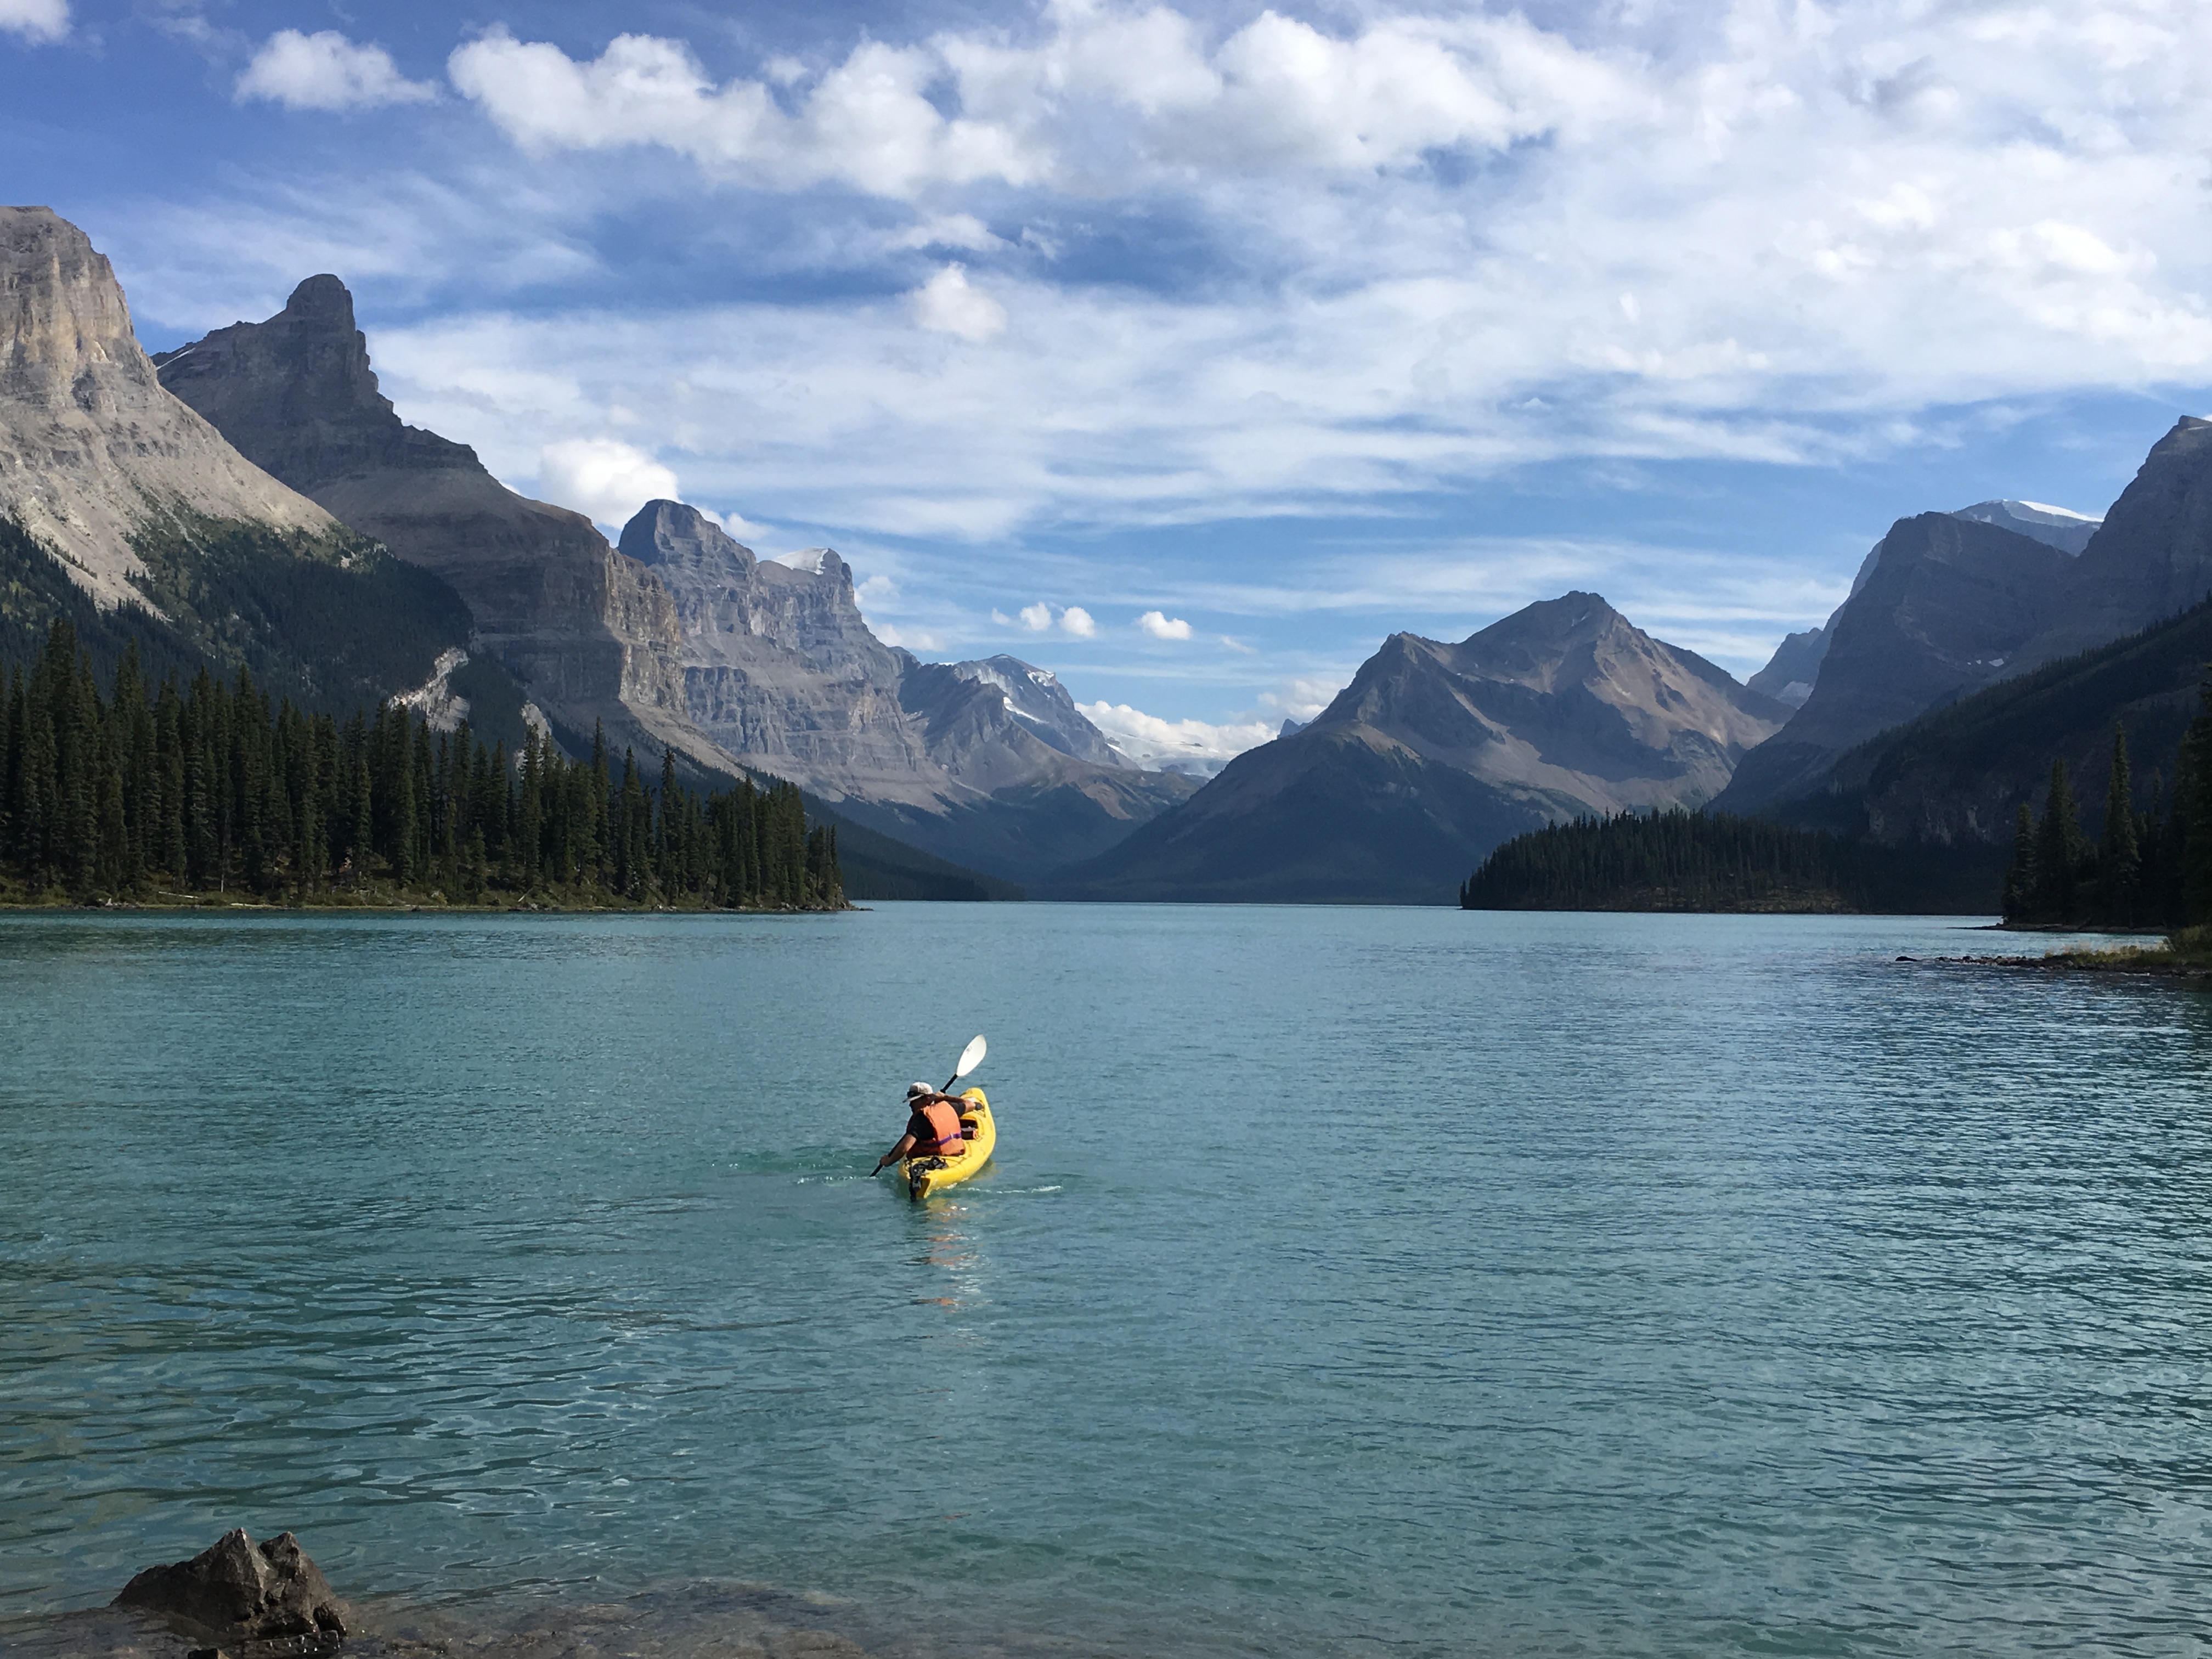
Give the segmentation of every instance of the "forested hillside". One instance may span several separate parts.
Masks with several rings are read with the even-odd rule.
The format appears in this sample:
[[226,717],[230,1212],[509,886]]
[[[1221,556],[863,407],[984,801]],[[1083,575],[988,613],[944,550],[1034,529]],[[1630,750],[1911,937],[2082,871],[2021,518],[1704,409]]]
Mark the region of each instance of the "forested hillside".
[[1578,819],[1522,834],[1497,848],[1461,887],[1460,905],[1466,909],[1801,913],[1863,912],[1895,914],[1985,913],[1996,908],[1997,862],[1983,852],[1941,848],[1892,849],[1726,814],[1708,815],[1678,810]]
[[135,640],[125,638],[105,696],[91,656],[64,619],[29,669],[11,666],[0,690],[0,890],[16,899],[172,900],[195,894],[241,895],[290,902],[389,902],[425,897],[458,902],[667,904],[714,908],[834,908],[844,903],[834,827],[808,831],[799,793],[788,783],[698,793],[678,782],[672,757],[664,755],[656,791],[626,751],[617,775],[602,742],[588,763],[570,761],[532,733],[514,765],[503,744],[488,747],[464,726],[448,735],[392,705],[339,718],[271,697],[243,667],[228,684],[202,667],[186,684],[172,672],[149,689]]
[[1993,850],[1975,841],[1895,846],[1723,814],[1680,811],[1582,819],[1526,833],[1498,848],[1461,888],[1462,908],[1501,909],[1979,913],[2000,909],[2006,921],[2031,926],[2166,929],[2212,922],[2212,673],[2208,675],[2199,713],[2147,783],[2138,779],[2125,726],[2115,725],[2109,738],[2101,835],[2094,840],[2084,831],[2068,765],[2053,762],[2039,811],[2023,802],[2015,808],[2009,865],[1998,887]]
[[103,678],[111,677],[126,647],[136,644],[142,672],[155,683],[173,673],[185,681],[204,664],[226,675],[244,666],[269,693],[318,712],[342,713],[422,684],[442,651],[467,643],[471,624],[467,608],[447,584],[340,527],[315,537],[178,513],[133,544],[145,572],[135,583],[145,604],[100,607],[69,574],[58,556],[9,518],[0,516],[0,662],[27,662],[39,652],[55,621],[66,620]]

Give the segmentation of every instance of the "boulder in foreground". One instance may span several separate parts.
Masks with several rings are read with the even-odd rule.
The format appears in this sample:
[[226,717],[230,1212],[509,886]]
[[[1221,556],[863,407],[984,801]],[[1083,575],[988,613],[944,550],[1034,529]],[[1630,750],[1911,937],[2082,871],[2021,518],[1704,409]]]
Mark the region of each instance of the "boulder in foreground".
[[133,1577],[113,1603],[188,1621],[222,1640],[246,1641],[318,1635],[342,1638],[346,1633],[342,1606],[324,1576],[288,1530],[256,1546],[240,1528],[190,1560],[147,1569]]

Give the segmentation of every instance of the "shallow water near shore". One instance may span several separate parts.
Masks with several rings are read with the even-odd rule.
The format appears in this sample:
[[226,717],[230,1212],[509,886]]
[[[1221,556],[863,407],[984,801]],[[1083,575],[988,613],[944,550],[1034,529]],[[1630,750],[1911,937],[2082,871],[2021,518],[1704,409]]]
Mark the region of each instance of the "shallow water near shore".
[[[887,1656],[1819,1655],[2201,1652],[2212,1599],[2212,999],[2193,989],[1897,962],[1992,948],[1953,919],[1499,915],[1425,910],[890,905],[843,917],[5,916],[0,933],[0,1644],[53,1652],[96,1629],[53,1616],[105,1602],[137,1567],[197,1552],[229,1526],[294,1530],[395,1653],[411,1638],[531,1652],[771,1653],[811,1628]],[[938,1080],[976,1030],[1002,1139],[991,1171],[923,1208],[862,1173],[897,1129],[905,1080]]]

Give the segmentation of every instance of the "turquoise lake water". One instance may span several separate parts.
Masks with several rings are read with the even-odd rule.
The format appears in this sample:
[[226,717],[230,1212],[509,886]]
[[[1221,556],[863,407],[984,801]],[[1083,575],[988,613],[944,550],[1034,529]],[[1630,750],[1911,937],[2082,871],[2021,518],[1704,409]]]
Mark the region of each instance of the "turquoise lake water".
[[[0,1644],[52,1643],[48,1614],[103,1603],[137,1567],[197,1552],[229,1526],[295,1530],[343,1593],[463,1621],[620,1601],[613,1653],[659,1626],[699,1633],[740,1581],[885,1655],[1415,1656],[2201,1653],[2212,1627],[2212,1004],[2201,992],[1895,962],[1993,948],[1952,920],[1473,915],[1411,909],[890,905],[842,918],[10,917],[0,921]],[[923,1208],[862,1174],[897,1130],[907,1079],[939,1080],[978,1030],[1002,1138],[990,1173]]]

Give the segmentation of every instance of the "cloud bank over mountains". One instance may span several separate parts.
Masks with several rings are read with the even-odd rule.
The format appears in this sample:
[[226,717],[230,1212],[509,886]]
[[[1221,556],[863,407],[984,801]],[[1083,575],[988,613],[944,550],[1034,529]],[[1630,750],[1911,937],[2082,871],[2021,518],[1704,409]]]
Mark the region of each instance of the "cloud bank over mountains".
[[[379,167],[268,166],[249,188],[160,207],[124,256],[140,307],[193,328],[265,312],[307,270],[337,269],[392,313],[377,335],[388,388],[412,418],[475,442],[496,471],[600,511],[665,473],[706,505],[897,566],[898,628],[961,645],[1024,636],[1023,607],[1054,592],[1045,626],[1077,651],[1139,635],[1142,646],[1249,688],[1345,671],[1415,605],[1474,625],[1561,586],[1600,586],[1648,627],[1741,669],[1835,603],[1863,537],[1725,556],[1680,529],[1566,539],[1497,532],[1478,507],[1493,481],[1556,464],[1625,470],[1667,465],[1836,466],[1978,441],[2046,401],[2212,384],[2201,112],[2212,94],[2212,10],[2192,0],[1857,0],[1853,3],[1592,0],[1499,15],[1387,2],[1354,12],[1057,0],[859,39],[826,18],[742,36],[649,10],[572,15],[557,41],[520,24],[459,39],[451,21],[278,33],[250,44],[234,95],[307,142],[319,125],[385,145]],[[1346,570],[1333,554],[1218,556],[1206,567],[1087,556],[1071,536],[1139,537],[1232,521],[1389,521],[1411,514],[1435,527],[1425,546]],[[0,0],[0,30],[67,28],[59,0]],[[1325,612],[1346,620],[1285,651],[1253,621]]]
[[[714,363],[732,377],[888,375],[869,410],[904,428],[949,399],[992,422],[1016,466],[984,507],[950,478],[940,527],[988,536],[1041,516],[1264,511],[1419,487],[1561,453],[1820,459],[1904,441],[1925,407],[2091,386],[2143,386],[2212,373],[2212,325],[2196,222],[2203,185],[2196,117],[2212,86],[2212,12],[2180,0],[2062,9],[1989,3],[1585,7],[1551,30],[1519,18],[1381,12],[1344,31],[1267,10],[1223,34],[1176,10],[1064,1],[1001,28],[860,44],[817,66],[784,58],[717,80],[690,42],[625,33],[586,58],[497,29],[452,51],[449,82],[538,174],[577,155],[664,153],[686,168],[660,190],[818,194],[794,261],[872,270],[896,289],[671,315],[670,331],[705,325]],[[256,57],[240,90],[313,109],[419,93],[379,48],[285,30]],[[1205,256],[1101,270],[1082,245],[1127,218],[1171,219]],[[902,257],[949,245],[969,257],[913,271]],[[924,436],[910,477],[946,477]],[[918,353],[916,331],[982,349]],[[876,229],[890,204],[920,210],[906,228]],[[842,323],[824,350],[823,311]]]

